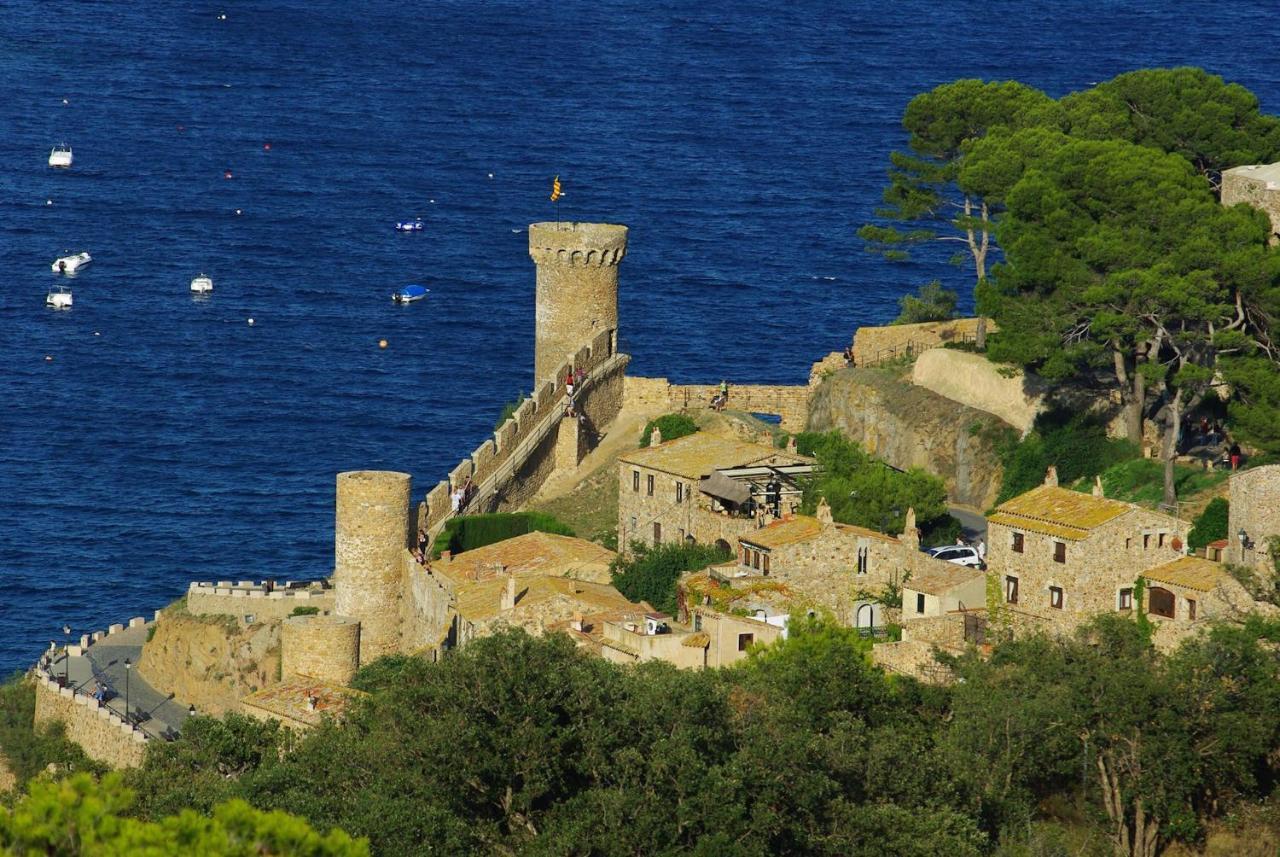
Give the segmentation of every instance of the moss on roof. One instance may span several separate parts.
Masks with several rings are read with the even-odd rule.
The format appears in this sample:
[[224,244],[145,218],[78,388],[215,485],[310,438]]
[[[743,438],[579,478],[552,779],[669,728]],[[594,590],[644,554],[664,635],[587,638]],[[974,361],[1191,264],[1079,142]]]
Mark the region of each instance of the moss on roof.
[[626,454],[620,457],[621,462],[657,470],[684,478],[697,479],[710,474],[713,470],[765,463],[795,464],[810,463],[812,459],[787,453],[769,446],[699,433]]
[[1095,529],[1129,512],[1134,508],[1131,504],[1090,495],[1059,487],[1042,485],[1008,501],[998,507],[987,519],[992,523],[1045,534],[1069,540],[1084,540]]
[[1152,582],[1168,584],[1203,592],[1210,592],[1229,575],[1222,564],[1198,557],[1185,556],[1142,573],[1142,577]]
[[749,532],[739,537],[741,542],[770,549],[809,540],[821,534],[823,526],[816,518],[803,515],[791,515],[776,521],[761,529]]

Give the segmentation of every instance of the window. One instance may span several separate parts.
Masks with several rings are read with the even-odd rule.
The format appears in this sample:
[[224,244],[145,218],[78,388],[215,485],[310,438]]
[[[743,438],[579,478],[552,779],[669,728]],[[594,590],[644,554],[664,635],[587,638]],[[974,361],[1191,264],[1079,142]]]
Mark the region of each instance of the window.
[[1053,558],[1056,563],[1066,563],[1066,546],[1064,542],[1054,542],[1054,553]]
[[738,652],[746,651],[749,646],[754,642],[754,633],[740,633],[738,636]]
[[653,496],[654,492],[655,477],[651,474],[647,476],[647,496]]
[[1012,548],[1013,552],[1020,553],[1024,552],[1024,534],[1016,532],[1012,534]]
[[699,612],[694,612],[694,628],[695,632],[700,632],[702,629],[702,614]]
[[1148,593],[1148,612],[1153,615],[1168,618],[1175,618],[1175,597],[1173,593],[1161,587],[1152,587]]
[[740,563],[745,566],[749,565],[749,549],[743,545],[740,545],[739,552]]
[[633,491],[638,492],[640,484],[640,474],[638,470],[633,470]]
[[1157,537],[1157,547],[1163,547],[1164,545],[1166,533],[1160,532]]
[[758,551],[752,551],[752,567],[757,570],[761,569],[760,568],[761,553]]
[[1120,610],[1131,610],[1133,605],[1133,592],[1132,588],[1124,588],[1119,591],[1119,597],[1118,604]]
[[660,522],[654,522],[653,527],[653,540],[655,545],[660,544],[662,539]]
[[857,575],[864,575],[867,573],[869,548],[863,547],[858,549],[857,556]]
[[762,568],[763,574],[767,576],[770,571],[770,558],[769,554],[764,554],[762,561]]
[[1187,605],[1188,619],[1194,621],[1196,618],[1196,611],[1197,605],[1195,599],[1186,598]]
[[1125,549],[1127,550],[1131,549],[1132,545],[1132,538],[1126,538],[1125,543]]
[[1143,549],[1145,550],[1149,549],[1150,537],[1150,533],[1144,533],[1142,539],[1143,537]]
[[1005,595],[1007,603],[1014,604],[1018,604],[1018,578],[1014,576],[1010,575],[1005,578]]
[[676,483],[676,502],[679,503],[683,502],[684,496],[684,484],[678,481]]
[[1052,586],[1049,587],[1050,599],[1050,607],[1056,609],[1063,609],[1063,591],[1062,587]]
[[922,614],[925,612],[925,595],[921,593],[917,593],[916,598],[916,614]]
[[682,527],[678,531],[678,539],[682,544],[685,540],[685,531]]

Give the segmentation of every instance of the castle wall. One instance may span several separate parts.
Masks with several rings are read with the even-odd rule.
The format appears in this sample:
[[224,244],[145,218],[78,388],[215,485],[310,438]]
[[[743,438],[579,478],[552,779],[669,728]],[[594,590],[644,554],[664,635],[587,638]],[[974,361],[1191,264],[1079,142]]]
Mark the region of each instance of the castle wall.
[[[929,349],[941,346],[949,342],[974,341],[979,318],[967,318],[946,321],[858,328],[854,335],[853,350],[854,364],[858,366],[872,366],[900,357],[917,355]],[[987,319],[987,332],[996,332],[998,328],[993,321]]]
[[317,591],[309,588],[279,588],[269,589],[260,585],[247,588],[225,582],[191,582],[187,595],[187,611],[196,616],[229,615],[241,618],[252,616],[252,622],[279,620],[291,615],[296,607],[316,607],[322,613],[334,612],[334,594],[332,590]]
[[60,688],[56,682],[43,676],[36,676],[36,700],[34,721],[37,726],[54,721],[65,723],[67,738],[79,745],[90,758],[116,768],[135,767],[142,765],[148,738],[124,721],[109,708],[99,705],[90,695],[74,694],[72,688]]
[[[995,415],[1025,434],[1030,431],[1043,405],[1043,394],[1021,371],[991,363],[984,355],[957,350],[937,348],[921,353],[912,368],[911,382],[956,402]],[[1001,373],[1013,371],[1011,378]]]
[[409,513],[411,482],[410,474],[386,471],[353,471],[337,474],[335,529],[335,609],[339,614],[360,620],[360,662],[365,663],[399,650],[398,605],[402,557],[409,540]]
[[402,646],[404,652],[413,652],[425,649],[440,649],[447,639],[456,614],[455,607],[456,599],[450,582],[445,576],[433,574],[409,559],[406,554],[403,583],[404,598],[402,602]]
[[1270,243],[1275,244],[1280,240],[1280,183],[1275,180],[1280,177],[1280,171],[1274,165],[1247,165],[1225,170],[1221,177],[1220,198],[1222,205],[1229,207],[1241,203],[1245,203],[1266,213],[1270,219],[1271,227]]
[[[744,412],[779,415],[782,429],[792,432],[805,431],[811,387],[807,385],[740,385],[730,383],[727,409]],[[677,411],[710,407],[711,398],[719,392],[719,384],[699,385],[673,385],[665,378],[645,378],[628,376],[625,381],[624,394],[625,408],[645,411]]]

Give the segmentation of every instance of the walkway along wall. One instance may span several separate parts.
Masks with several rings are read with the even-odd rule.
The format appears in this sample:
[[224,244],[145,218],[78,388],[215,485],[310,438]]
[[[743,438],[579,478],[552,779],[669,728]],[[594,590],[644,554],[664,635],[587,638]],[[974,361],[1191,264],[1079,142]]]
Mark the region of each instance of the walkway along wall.
[[[470,455],[451,470],[448,477],[429,491],[417,511],[417,524],[435,537],[453,515],[450,493],[471,478],[476,491],[465,512],[512,510],[531,498],[558,466],[567,466],[564,447],[558,449],[561,430],[595,432],[613,420],[622,406],[624,373],[630,357],[614,352],[614,329],[601,331],[590,344],[565,360],[550,379],[541,383],[531,397],[518,406],[517,411]],[[565,425],[564,415],[567,404],[566,376],[573,370],[585,370],[586,377],[575,390],[575,408],[587,416],[587,426]],[[591,445],[582,443],[576,445],[575,466]],[[578,441],[566,438],[569,447]]]
[[141,766],[145,754],[147,737],[122,720],[115,712],[106,707],[100,707],[92,697],[84,694],[74,694],[72,688],[62,688],[51,678],[35,675],[36,699],[34,723],[38,725],[59,720],[65,724],[68,739],[79,745],[90,758],[117,768]]

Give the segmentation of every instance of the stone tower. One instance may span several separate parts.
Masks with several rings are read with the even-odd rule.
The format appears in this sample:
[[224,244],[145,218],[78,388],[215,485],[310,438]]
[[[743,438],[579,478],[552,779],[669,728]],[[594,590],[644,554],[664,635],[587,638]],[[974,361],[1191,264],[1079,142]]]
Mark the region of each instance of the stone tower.
[[336,614],[359,620],[359,658],[361,665],[398,650],[400,613],[398,604],[402,571],[409,542],[411,479],[410,474],[388,471],[352,471],[337,474],[334,581]]
[[567,222],[532,223],[528,229],[530,254],[536,265],[536,322],[535,385],[552,376],[563,362],[603,331],[617,329],[617,269],[626,252],[628,229],[622,225]]

